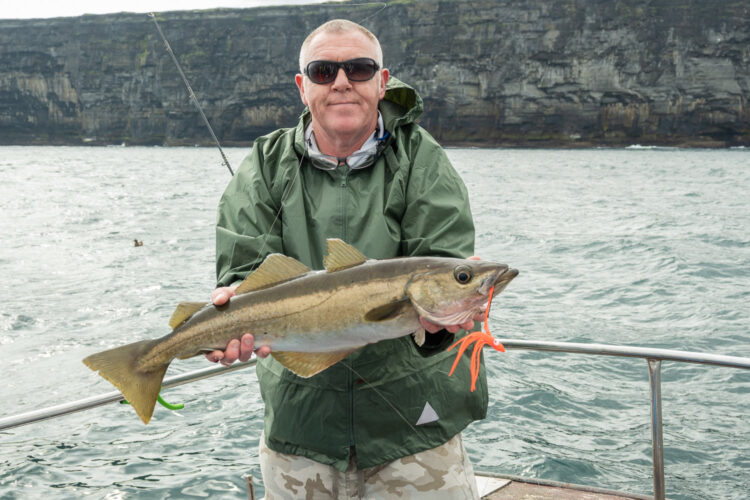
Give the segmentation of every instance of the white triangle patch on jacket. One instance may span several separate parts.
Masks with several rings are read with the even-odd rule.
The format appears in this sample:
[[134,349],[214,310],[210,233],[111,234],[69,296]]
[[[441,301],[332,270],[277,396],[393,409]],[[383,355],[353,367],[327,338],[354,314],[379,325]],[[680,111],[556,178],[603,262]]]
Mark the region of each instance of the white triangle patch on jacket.
[[422,425],[437,421],[439,417],[436,412],[428,402],[426,402],[423,411],[416,424],[417,425]]

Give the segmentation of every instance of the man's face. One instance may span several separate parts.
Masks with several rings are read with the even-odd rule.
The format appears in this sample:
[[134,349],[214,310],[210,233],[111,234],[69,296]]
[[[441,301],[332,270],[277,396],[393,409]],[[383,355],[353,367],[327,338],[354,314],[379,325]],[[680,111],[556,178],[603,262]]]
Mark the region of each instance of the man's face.
[[[303,103],[309,107],[312,115],[313,129],[319,142],[335,143],[364,141],[374,130],[377,120],[377,107],[379,100],[383,98],[389,74],[387,69],[380,69],[372,79],[362,82],[350,82],[342,69],[339,69],[335,80],[327,84],[315,84],[299,73],[295,78]],[[305,64],[315,60],[344,61],[357,58],[367,57],[377,61],[376,47],[364,34],[357,31],[340,33],[320,33],[314,38],[309,46]]]

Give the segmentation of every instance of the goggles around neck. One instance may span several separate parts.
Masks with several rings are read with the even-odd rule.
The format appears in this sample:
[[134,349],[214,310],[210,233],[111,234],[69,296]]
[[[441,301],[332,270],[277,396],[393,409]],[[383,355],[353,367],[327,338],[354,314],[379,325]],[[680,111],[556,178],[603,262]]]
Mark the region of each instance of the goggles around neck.
[[314,84],[327,84],[332,82],[336,79],[339,69],[343,69],[349,81],[360,82],[369,80],[373,78],[379,69],[377,62],[370,58],[356,58],[341,62],[321,60],[316,60],[309,63],[304,69],[304,73]]
[[[390,134],[384,130],[382,116],[379,114],[378,124],[376,130],[358,151],[346,157],[338,157],[321,153],[315,140],[311,123],[305,133],[305,143],[308,156],[312,165],[319,170],[334,171],[340,166],[345,165],[351,170],[357,170],[364,169],[374,164],[381,153],[385,149],[387,142],[386,140]],[[381,130],[385,132],[380,136]]]

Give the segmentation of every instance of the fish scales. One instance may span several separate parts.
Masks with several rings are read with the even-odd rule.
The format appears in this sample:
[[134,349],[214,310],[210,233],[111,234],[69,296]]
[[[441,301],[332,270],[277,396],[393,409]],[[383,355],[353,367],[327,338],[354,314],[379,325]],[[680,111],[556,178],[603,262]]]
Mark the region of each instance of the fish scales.
[[437,323],[446,318],[470,318],[482,307],[492,286],[498,294],[518,273],[504,264],[450,258],[422,257],[370,260],[342,240],[329,240],[329,253],[325,261],[327,271],[313,271],[292,258],[272,253],[237,289],[237,295],[223,306],[188,303],[179,304],[170,322],[174,331],[160,339],[140,341],[88,356],[83,362],[120,389],[146,424],[150,419],[164,373],[173,359],[190,357],[207,350],[222,349],[232,340],[247,332],[254,334],[256,347],[270,346],[272,356],[299,376],[310,377],[343,359],[364,345],[413,333],[421,329],[419,315]]
[[[161,356],[177,357],[203,350],[224,348],[228,342],[246,332],[254,332],[258,346],[275,345],[277,349],[286,350],[299,345],[302,340],[310,351],[327,351],[331,347],[361,345],[368,343],[368,339],[354,340],[351,335],[342,338],[338,333],[361,322],[366,313],[378,304],[403,300],[405,296],[404,288],[408,279],[396,279],[396,272],[386,278],[357,277],[355,273],[349,273],[352,277],[323,273],[315,273],[280,285],[276,288],[239,296],[225,309],[209,306],[169,336],[169,345],[174,347]],[[408,321],[413,331],[419,327],[416,313]],[[289,338],[300,339],[294,343]],[[386,324],[377,327],[387,329]]]

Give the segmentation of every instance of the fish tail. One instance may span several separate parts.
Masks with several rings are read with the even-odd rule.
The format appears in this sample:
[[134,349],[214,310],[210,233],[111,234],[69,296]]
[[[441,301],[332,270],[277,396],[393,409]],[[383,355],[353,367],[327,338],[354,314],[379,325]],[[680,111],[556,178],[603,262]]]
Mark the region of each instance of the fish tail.
[[138,368],[138,360],[159,342],[157,340],[144,340],[94,354],[85,358],[82,362],[117,387],[131,404],[145,425],[150,421],[160,391],[163,378],[170,363],[159,365],[148,371]]

